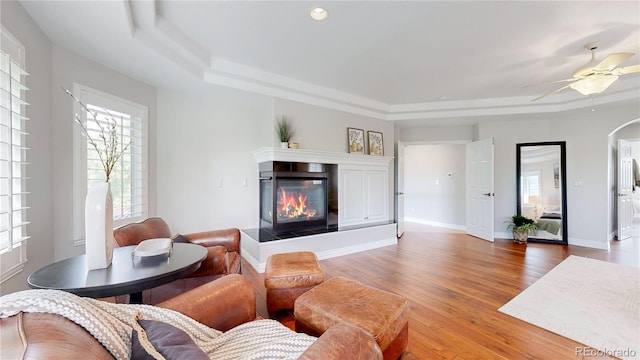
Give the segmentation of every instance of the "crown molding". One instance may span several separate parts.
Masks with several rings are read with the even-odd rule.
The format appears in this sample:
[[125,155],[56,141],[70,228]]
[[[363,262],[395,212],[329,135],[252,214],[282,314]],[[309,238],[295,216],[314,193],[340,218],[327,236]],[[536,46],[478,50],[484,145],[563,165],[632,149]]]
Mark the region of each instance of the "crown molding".
[[[251,74],[261,71],[256,69],[243,74],[236,68],[233,72],[221,71],[206,71],[203,75],[203,82],[223,86],[304,103],[365,116],[387,121],[388,105],[380,103],[374,103],[367,99],[361,98],[330,89],[307,83],[275,74],[271,74],[253,78]],[[277,83],[276,79],[281,79],[283,83]]]
[[176,65],[206,83],[280,98],[364,116],[376,119],[398,122],[405,120],[422,120],[461,117],[472,117],[559,112],[599,105],[640,98],[640,86],[637,81],[617,85],[618,90],[599,95],[594,98],[579,96],[572,92],[566,92],[549,97],[533,103],[532,98],[527,96],[450,101],[443,101],[407,104],[389,104],[310,83],[212,56],[203,48],[172,24],[158,14],[155,1],[140,1],[124,0],[132,37],[157,52]]
[[640,88],[628,88],[617,91],[598,95],[593,98],[582,96],[578,97],[573,93],[558,94],[553,98],[541,103],[531,103],[531,97],[515,97],[484,99],[478,99],[465,101],[433,102],[429,103],[398,105],[392,105],[386,120],[395,121],[463,117],[502,115],[509,115],[562,112],[577,109],[636,99],[640,99]]

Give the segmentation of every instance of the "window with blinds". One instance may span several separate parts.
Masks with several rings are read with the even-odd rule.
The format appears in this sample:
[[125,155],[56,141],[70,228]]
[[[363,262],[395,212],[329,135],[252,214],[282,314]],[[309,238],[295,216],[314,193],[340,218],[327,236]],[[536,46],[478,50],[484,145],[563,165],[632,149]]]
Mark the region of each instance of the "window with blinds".
[[529,197],[539,197],[541,192],[541,186],[540,171],[535,171],[533,172],[527,172],[523,174],[521,181],[522,181],[523,199],[525,203],[529,203]]
[[[80,113],[81,109],[77,105],[75,110],[92,138],[102,149],[105,140],[109,141],[110,132],[109,128],[113,123],[116,127],[117,141],[119,149],[126,148],[111,173],[109,182],[112,194],[114,227],[147,217],[147,107],[135,103],[79,84],[75,84],[73,93],[85,104],[90,112]],[[87,191],[92,183],[106,181],[106,174],[98,153],[85,137],[80,136],[80,126],[74,126],[74,135],[80,156],[78,160],[80,163],[76,174],[78,187],[81,191],[77,194],[74,212],[76,221],[75,233],[76,243],[84,240],[84,201]],[[100,126],[105,129],[104,135],[101,131]]]
[[[144,167],[143,160],[143,133],[142,118],[133,115],[99,107],[92,104],[87,104],[87,108],[96,115],[96,120],[101,123],[102,127],[108,129],[113,120],[119,136],[118,143],[120,148],[127,148],[115,166],[111,174],[110,182],[113,201],[113,211],[114,221],[136,217],[144,216],[144,176],[143,171]],[[105,171],[96,149],[87,142],[87,184],[89,188],[93,182],[105,182]],[[100,129],[92,115],[87,113],[87,130],[95,141],[102,147],[105,140],[101,140]]]
[[26,176],[27,154],[26,139],[27,135],[26,124],[28,118],[24,115],[26,108],[25,94],[28,89],[25,85],[27,73],[19,63],[3,50],[0,54],[0,176],[0,254],[10,252],[21,246],[22,242],[29,238],[26,231],[27,219],[27,199]]

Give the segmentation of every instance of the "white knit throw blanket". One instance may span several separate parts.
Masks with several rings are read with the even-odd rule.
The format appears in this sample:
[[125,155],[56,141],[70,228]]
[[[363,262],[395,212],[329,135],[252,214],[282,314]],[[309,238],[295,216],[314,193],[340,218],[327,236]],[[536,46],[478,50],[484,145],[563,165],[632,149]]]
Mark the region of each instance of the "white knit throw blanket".
[[83,327],[117,359],[129,359],[131,355],[131,338],[135,314],[140,314],[144,319],[161,321],[172,325],[188,333],[196,344],[213,359],[248,359],[295,359],[301,354],[314,342],[315,338],[302,334],[295,333],[273,320],[263,320],[246,323],[224,333],[210,328],[178,312],[149,305],[114,304],[89,298],[83,298],[63,291],[53,290],[25,290],[0,297],[0,318],[5,318],[21,312],[51,313],[60,315]]

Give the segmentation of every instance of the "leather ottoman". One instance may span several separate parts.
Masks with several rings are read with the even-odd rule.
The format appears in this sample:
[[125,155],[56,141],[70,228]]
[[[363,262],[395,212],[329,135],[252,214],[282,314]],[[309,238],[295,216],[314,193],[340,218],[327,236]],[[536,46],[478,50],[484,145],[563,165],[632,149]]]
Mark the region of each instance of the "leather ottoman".
[[303,294],[295,301],[294,314],[296,331],[318,336],[335,324],[342,322],[346,322],[359,327],[370,333],[376,340],[382,351],[384,359],[398,359],[406,350],[408,342],[408,321],[410,309],[409,302],[404,298],[394,294],[367,286],[358,282],[341,277],[334,277]]
[[265,271],[265,281],[267,309],[271,318],[276,311],[286,309],[293,309],[295,300],[302,294],[324,281],[324,274],[320,266],[316,255],[312,252],[294,252],[272,255],[267,260]]

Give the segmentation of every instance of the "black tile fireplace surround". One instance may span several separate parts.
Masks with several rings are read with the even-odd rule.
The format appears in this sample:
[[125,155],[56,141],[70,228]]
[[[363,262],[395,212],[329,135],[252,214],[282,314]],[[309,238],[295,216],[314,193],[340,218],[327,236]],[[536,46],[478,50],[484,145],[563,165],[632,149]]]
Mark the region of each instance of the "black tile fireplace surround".
[[337,165],[327,164],[270,161],[259,164],[260,180],[260,199],[259,203],[260,223],[260,241],[268,241],[316,233],[328,232],[337,230],[338,224],[338,180]]

